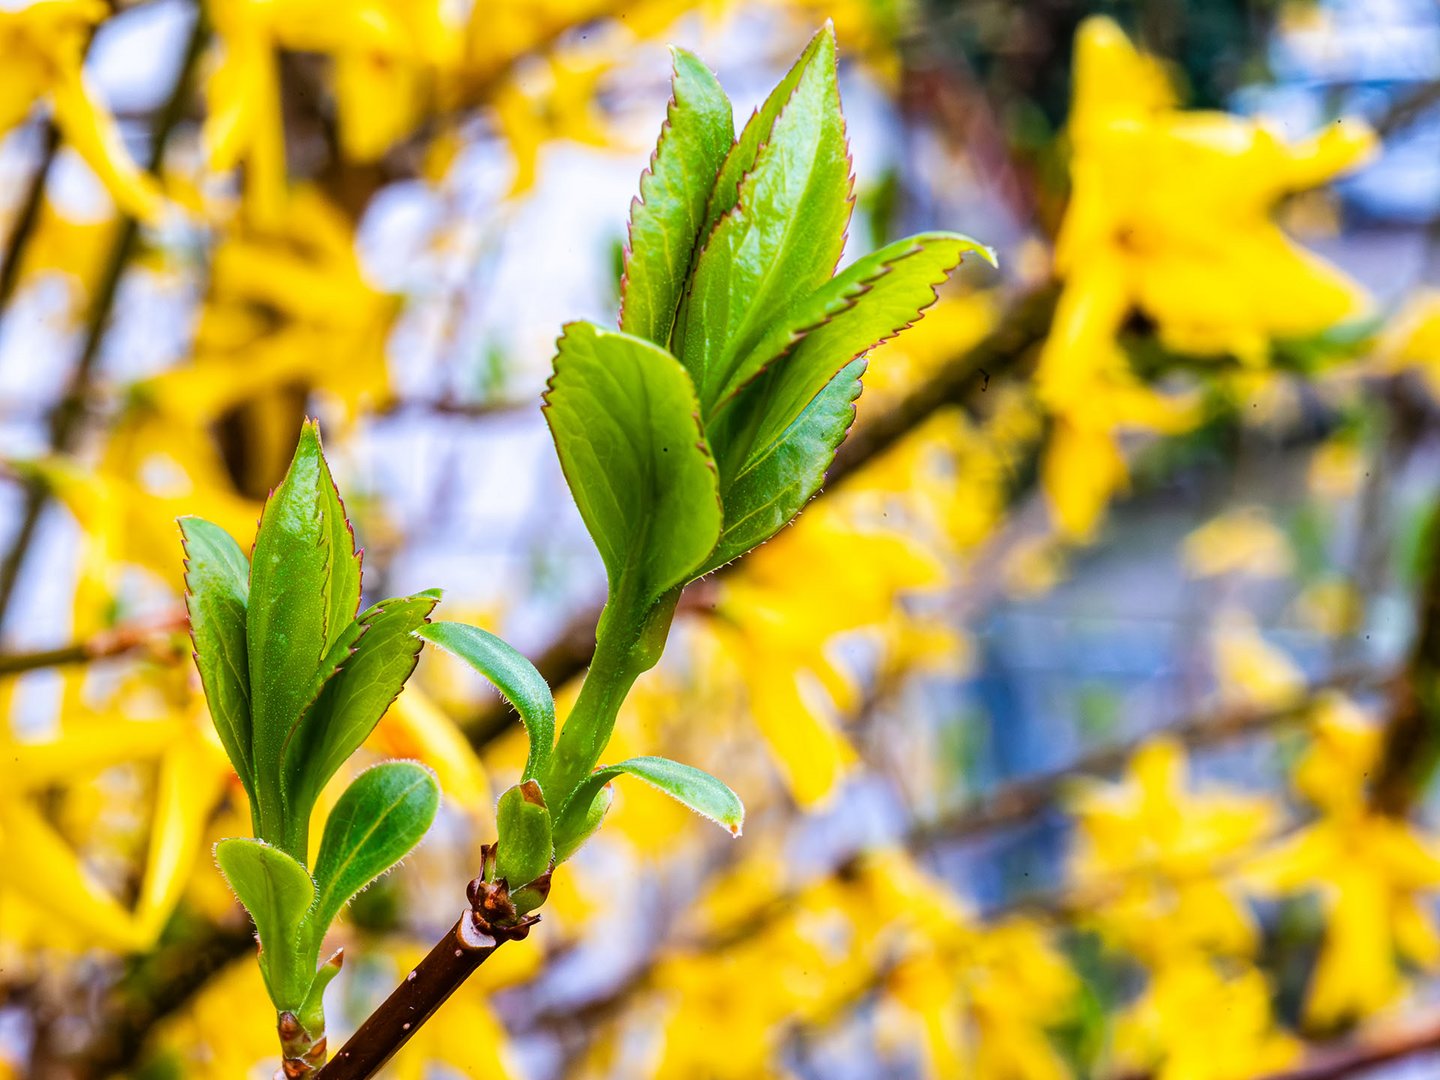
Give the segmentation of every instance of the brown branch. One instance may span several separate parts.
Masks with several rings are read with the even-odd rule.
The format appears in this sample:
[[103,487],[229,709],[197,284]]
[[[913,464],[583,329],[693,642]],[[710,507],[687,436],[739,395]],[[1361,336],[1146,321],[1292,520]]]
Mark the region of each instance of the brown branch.
[[54,120],[47,120],[44,125],[41,153],[24,198],[17,213],[0,270],[0,309],[8,306],[17,287],[26,249],[38,225],[49,173],[60,146],[60,132]]
[[1372,1041],[1334,1044],[1313,1052],[1303,1063],[1290,1069],[1266,1075],[1260,1080],[1337,1080],[1421,1053],[1440,1050],[1440,1019],[1432,1019],[1427,1023],[1408,1031]]
[[[523,940],[540,916],[518,916],[503,879],[497,883],[485,880],[494,867],[494,846],[482,847],[482,875],[469,883],[466,892],[469,905],[457,922],[335,1054],[334,1059],[315,1073],[315,1080],[364,1080],[375,1075],[416,1033],[419,1029],[506,940]],[[288,1061],[284,1076],[292,1076]]]
[[1384,733],[1380,763],[1371,791],[1372,806],[1387,814],[1402,815],[1411,808],[1433,775],[1440,752],[1440,501],[1435,502],[1427,528],[1428,563],[1417,601],[1417,630],[1406,666],[1394,687],[1392,711]]
[[185,616],[182,611],[155,622],[124,625],[83,640],[52,649],[0,654],[0,678],[46,668],[87,664],[95,661],[116,658],[147,650],[177,658],[187,655],[187,650],[173,648],[173,636],[186,628]]

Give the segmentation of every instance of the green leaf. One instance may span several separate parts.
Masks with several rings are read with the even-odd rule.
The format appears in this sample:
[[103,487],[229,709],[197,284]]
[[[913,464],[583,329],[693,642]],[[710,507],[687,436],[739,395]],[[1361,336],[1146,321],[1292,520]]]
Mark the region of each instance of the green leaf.
[[559,864],[571,858],[599,828],[613,801],[613,789],[607,785],[591,796],[587,802],[579,802],[572,796],[559,820],[555,822],[553,830],[555,863]]
[[433,774],[426,767],[406,760],[381,763],[360,774],[340,797],[327,820],[315,866],[319,895],[307,928],[316,948],[340,910],[359,892],[397,864],[418,843],[433,822],[441,796]]
[[[993,254],[980,243],[959,234],[934,232],[902,239],[858,260],[818,290],[796,303],[770,326],[736,369],[743,382],[770,368],[771,378],[754,383],[734,399],[740,413],[750,415],[755,434],[743,449],[765,450],[791,425],[810,401],[850,362],[913,324],[936,299],[936,290],[969,252],[977,253],[993,264]],[[723,453],[722,472],[737,464],[731,446]]]
[[642,612],[671,587],[689,580],[714,546],[720,532],[721,514],[715,469],[700,425],[693,386],[677,359],[650,342],[585,323],[571,323],[565,329],[545,399],[546,415],[570,489],[607,569],[612,596],[631,595]]
[[828,28],[816,38],[799,63],[800,76],[788,101],[781,107],[770,134],[738,187],[738,201],[721,217],[699,255],[682,317],[678,353],[696,384],[702,417],[707,420],[719,405],[756,373],[741,364],[774,318],[830,279],[841,253],[852,204],[850,168],[838,90],[833,33]]
[[[583,829],[583,823],[591,817],[596,796],[617,776],[627,775],[643,780],[703,816],[717,823],[738,837],[742,831],[744,808],[738,796],[724,783],[702,770],[664,758],[647,756],[634,758],[598,769],[578,785],[565,805],[556,833],[569,839]],[[571,847],[565,857],[574,852]]]
[[301,925],[315,898],[314,884],[303,866],[284,852],[255,838],[222,839],[215,847],[216,860],[228,883],[254,920],[261,946],[260,961],[270,995],[277,1009],[295,1009],[302,1004],[314,975],[313,962],[301,939]]
[[855,418],[855,405],[867,361],[861,357],[843,368],[779,437],[750,459],[728,484],[723,496],[725,522],[722,536],[707,566],[707,571],[728,563],[770,538],[793,519],[822,485],[826,472]]
[[505,880],[512,891],[519,890],[550,870],[553,853],[551,819],[538,784],[532,780],[511,788],[501,795],[497,809],[497,823],[496,876]]
[[317,425],[308,421],[303,427],[292,463],[281,486],[268,499],[259,526],[252,563],[247,621],[247,647],[251,689],[252,749],[262,835],[274,841],[283,833],[279,761],[297,717],[309,703],[314,674],[331,641],[333,545],[333,526],[328,512],[334,490],[323,460]]
[[437,600],[433,596],[419,595],[382,601],[363,612],[354,622],[364,630],[355,639],[354,652],[341,662],[336,673],[326,681],[285,747],[283,757],[288,843],[302,845],[311,810],[322,788],[342,765],[361,746],[398,695],[417,664],[422,642],[415,634],[425,623]]
[[[322,453],[319,460],[320,476],[318,483],[322,517],[326,531],[325,540],[329,558],[328,606],[326,623],[327,647],[332,646],[356,617],[361,599],[362,557],[356,549],[354,532],[327,463]],[[318,440],[318,424],[314,430]]]
[[417,632],[419,636],[456,655],[489,680],[519,713],[529,739],[529,753],[521,780],[543,780],[554,746],[556,719],[554,700],[550,688],[543,677],[529,660],[501,638],[480,628],[454,622],[438,622],[421,627]]
[[186,602],[195,659],[213,723],[224,749],[253,804],[254,784],[246,630],[246,613],[249,591],[249,562],[237,542],[219,526],[198,517],[182,517],[179,521],[185,553]]
[[751,115],[735,144],[727,155],[715,180],[708,207],[704,233],[708,234],[721,217],[736,205],[740,185],[744,177],[755,169],[757,157],[763,147],[769,143],[778,115],[794,94],[801,77],[818,54],[828,47],[833,56],[835,46],[833,26],[828,23],[813,37],[797,61],[767,97],[762,106]]
[[342,969],[344,956],[343,949],[337,949],[317,970],[297,1015],[303,1028],[312,1032],[323,1032],[325,1028],[323,999],[326,989]]
[[632,203],[622,289],[620,329],[667,348],[705,217],[707,204],[717,174],[734,140],[731,104],[710,70],[694,55],[682,49],[673,50],[672,97],[650,167],[640,180],[640,196]]

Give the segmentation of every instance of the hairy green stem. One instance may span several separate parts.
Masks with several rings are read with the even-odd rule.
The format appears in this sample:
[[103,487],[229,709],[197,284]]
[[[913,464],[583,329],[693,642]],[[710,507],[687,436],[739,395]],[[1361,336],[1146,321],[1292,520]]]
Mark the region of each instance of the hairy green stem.
[[574,707],[561,732],[547,780],[543,786],[551,799],[563,800],[598,764],[612,733],[619,710],[636,679],[659,661],[682,588],[675,587],[647,607],[635,603],[629,590],[621,586],[608,604],[597,628],[594,657]]

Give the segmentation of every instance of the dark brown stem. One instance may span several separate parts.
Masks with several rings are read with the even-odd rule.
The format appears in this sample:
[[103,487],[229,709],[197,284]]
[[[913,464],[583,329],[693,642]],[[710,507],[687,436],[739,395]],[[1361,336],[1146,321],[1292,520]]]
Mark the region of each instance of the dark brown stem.
[[[366,1080],[374,1075],[409,1041],[422,1026],[506,940],[523,940],[539,916],[517,917],[504,882],[492,883],[477,877],[466,890],[471,905],[449,931],[366,1020],[316,1076],[316,1080]],[[484,848],[482,858],[487,867],[493,865],[493,847]]]
[[488,947],[474,948],[466,945],[460,934],[467,912],[336,1053],[334,1057],[318,1074],[319,1080],[361,1080],[375,1075],[391,1058],[503,942],[492,938]]
[[[1265,1076],[1260,1080],[1338,1080],[1425,1052],[1440,1050],[1440,1020],[1432,1020],[1428,1024],[1386,1039],[1356,1044],[1337,1045],[1315,1051],[1301,1065]],[[1424,1069],[1413,1075],[1425,1075]]]
[[1427,534],[1427,568],[1417,601],[1417,623],[1415,639],[1406,667],[1395,686],[1390,717],[1385,729],[1381,760],[1371,791],[1371,802],[1378,811],[1397,816],[1406,813],[1415,803],[1433,773],[1440,754],[1440,501],[1432,509]]
[[60,146],[60,131],[52,120],[45,123],[41,153],[25,196],[17,214],[6,249],[3,265],[0,265],[0,308],[8,305],[17,287],[26,248],[38,224],[50,169]]

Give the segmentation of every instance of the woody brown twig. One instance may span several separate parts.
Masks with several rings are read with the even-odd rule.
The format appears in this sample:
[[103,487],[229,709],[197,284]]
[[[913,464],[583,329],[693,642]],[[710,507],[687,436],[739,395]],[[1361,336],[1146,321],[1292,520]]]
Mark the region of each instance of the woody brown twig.
[[[504,942],[523,940],[540,916],[517,916],[504,881],[486,881],[483,873],[466,887],[469,905],[448,933],[429,952],[316,1075],[317,1080],[364,1080],[375,1075]],[[493,866],[494,847],[487,844],[482,850],[482,863],[488,868]]]

